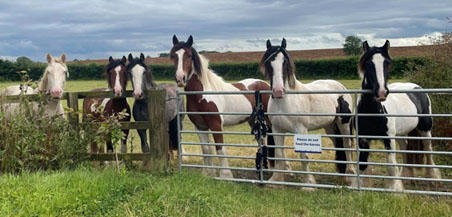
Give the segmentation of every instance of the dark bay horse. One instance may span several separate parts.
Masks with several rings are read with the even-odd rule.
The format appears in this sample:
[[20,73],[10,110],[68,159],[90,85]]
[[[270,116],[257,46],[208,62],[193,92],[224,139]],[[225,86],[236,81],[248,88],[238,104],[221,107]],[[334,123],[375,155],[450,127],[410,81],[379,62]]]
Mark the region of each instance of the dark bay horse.
[[[185,91],[233,91],[256,90],[270,90],[270,85],[264,81],[256,79],[247,79],[234,83],[227,83],[210,69],[209,70],[208,61],[193,48],[193,39],[191,35],[186,42],[179,41],[175,35],[173,37],[173,46],[170,53],[170,58],[173,60],[176,71],[175,78],[179,87],[184,87]],[[187,95],[187,111],[192,112],[247,112],[251,114],[255,105],[255,99],[253,94],[221,95],[208,95],[198,94],[196,95]],[[189,116],[197,131],[222,131],[224,126],[236,125],[246,121],[251,117],[248,115],[204,115],[194,114]],[[230,169],[220,169],[219,177],[232,178],[233,175]],[[226,148],[221,145],[216,145],[216,149],[217,155],[226,155]],[[209,134],[202,134],[198,134],[201,143],[209,143]],[[223,143],[223,134],[213,134],[215,143]],[[213,166],[213,157],[204,157],[204,165]],[[262,96],[264,109],[266,111],[269,97],[269,93]],[[202,145],[202,150],[204,154],[212,154],[210,146]],[[222,167],[228,167],[228,159],[220,157],[219,160]],[[216,175],[216,169],[204,169],[203,172],[208,175]],[[268,141],[273,141],[270,135]]]
[[[359,113],[396,114],[402,115],[425,114],[431,114],[431,104],[429,96],[425,93],[395,93],[389,94],[390,90],[399,90],[422,89],[419,85],[412,83],[394,83],[387,85],[389,74],[389,70],[392,60],[389,54],[390,42],[387,40],[383,47],[369,47],[367,40],[363,44],[363,54],[360,59],[358,66],[360,75],[362,79],[362,89],[367,90],[372,90],[372,93],[363,94],[359,99],[358,110]],[[359,135],[384,136],[405,136],[415,134],[425,137],[431,137],[431,131],[433,122],[431,117],[358,117],[358,127]],[[391,179],[389,187],[399,192],[404,189],[403,184],[400,179]],[[440,171],[436,168],[426,168],[426,177],[439,178],[441,177]],[[382,139],[386,150],[396,150],[396,145],[394,139]],[[399,177],[401,172],[397,166],[388,166],[387,169],[390,176]],[[426,151],[432,151],[431,140],[422,140],[422,145],[416,148],[424,149]],[[362,149],[369,149],[369,139],[359,139],[359,147]],[[406,140],[400,139],[397,142],[402,150],[406,150],[411,143]],[[388,153],[387,158],[388,163],[396,164],[396,153]],[[369,152],[361,152],[359,160],[364,162],[368,162]],[[402,174],[405,176],[413,176],[412,168],[404,168]],[[431,154],[426,154],[428,164],[435,165]],[[365,164],[360,164],[360,170],[365,172],[368,166]],[[410,163],[407,158],[408,154],[403,154],[403,159],[405,163]],[[423,158],[422,161],[417,163],[423,163]]]
[[[126,89],[127,84],[126,61],[127,61],[124,55],[122,59],[113,59],[110,55],[109,62],[105,69],[108,84],[108,88],[100,88],[92,90],[97,92],[106,91],[113,91],[118,98],[98,98],[84,99],[83,104],[83,119],[86,120],[89,113],[93,116],[93,121],[100,122],[104,121],[112,115],[121,112],[125,110],[128,115],[119,121],[130,122],[130,108],[126,98],[120,98]],[[129,130],[124,129],[125,138],[121,142],[121,152],[126,154],[127,150],[126,144]],[[92,144],[91,149],[92,153],[103,152],[103,148],[99,148],[97,144]],[[107,152],[111,153],[113,152],[113,148],[111,140],[107,140]]]
[[[166,91],[165,117],[168,122],[168,130],[170,141],[169,148],[171,156],[173,151],[178,149],[178,144],[177,113],[177,109],[182,112],[185,111],[184,106],[184,100],[181,96],[179,100],[179,105],[177,105],[176,90],[178,89],[176,85],[163,83],[158,85],[154,81],[152,72],[145,62],[145,58],[143,53],[141,53],[140,58],[134,58],[131,53],[128,57],[129,63],[127,66],[127,72],[131,75],[131,79],[133,88],[133,94],[135,98],[135,102],[133,108],[133,116],[136,121],[148,121],[148,114],[147,99],[144,95],[145,91],[158,86],[165,89]],[[147,142],[147,130],[141,129],[142,130],[137,130],[141,140],[142,152],[149,152],[149,146]],[[181,130],[184,115],[180,115],[180,122]]]
[[[308,91],[309,90],[337,90],[342,91],[347,89],[342,84],[334,80],[318,80],[305,84],[297,80],[295,73],[295,66],[290,54],[286,49],[287,44],[284,38],[280,46],[272,46],[269,39],[266,45],[267,49],[262,58],[260,65],[260,69],[263,74],[270,78],[273,97],[269,99],[268,112],[274,113],[351,113],[352,97],[348,94],[285,94],[285,91],[290,90]],[[273,131],[277,133],[283,133],[308,134],[308,131],[316,130],[324,128],[327,134],[334,134],[351,135],[350,129],[351,117],[345,116],[270,116],[269,118],[272,124]],[[349,138],[331,138],[336,148],[351,148],[352,144]],[[338,172],[345,173],[356,174],[355,169],[352,164],[346,164],[338,163],[337,168]],[[352,161],[352,152],[348,151],[336,151],[336,160],[346,161]],[[275,168],[282,170],[291,168],[287,161],[276,161]],[[274,173],[270,180],[275,181],[284,181],[284,173]],[[287,158],[283,149],[275,149],[275,158]],[[275,142],[277,146],[284,146],[284,136],[275,136]],[[315,183],[315,177],[311,174],[307,174],[304,179],[308,183]],[[353,186],[357,185],[356,178],[349,178],[348,176],[347,181]],[[302,162],[303,170],[310,171],[309,166],[309,162]],[[300,153],[300,158],[304,159],[308,159],[308,153]]]

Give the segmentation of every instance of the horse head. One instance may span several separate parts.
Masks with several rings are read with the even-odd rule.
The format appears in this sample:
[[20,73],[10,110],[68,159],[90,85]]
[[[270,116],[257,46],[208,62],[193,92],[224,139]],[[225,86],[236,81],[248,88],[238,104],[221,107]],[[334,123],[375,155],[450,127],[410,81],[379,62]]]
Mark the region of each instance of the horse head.
[[66,55],[63,53],[60,58],[53,57],[49,54],[47,54],[47,66],[44,73],[39,86],[39,90],[46,93],[50,93],[52,97],[58,98],[62,98],[63,91],[66,81],[66,77],[70,76],[69,75],[68,70],[66,63]]
[[284,37],[280,46],[272,46],[272,45],[269,39],[266,44],[267,49],[262,58],[260,62],[259,69],[264,75],[270,79],[270,81],[272,92],[272,96],[276,98],[283,98],[286,89],[291,89],[295,88],[295,83],[296,79],[295,74],[295,68],[294,63],[290,55],[286,49],[286,41]]
[[145,58],[143,53],[141,53],[139,58],[135,57],[135,59],[132,54],[129,54],[128,59],[129,63],[126,70],[130,74],[132,79],[131,78],[133,89],[133,96],[137,99],[138,99],[142,98],[143,94],[143,90],[147,90],[151,88],[156,86],[155,82],[153,80],[153,76],[151,71],[145,62]]
[[187,82],[193,74],[199,74],[200,76],[201,70],[201,63],[199,55],[196,50],[192,47],[193,43],[193,37],[190,35],[187,42],[179,41],[175,34],[173,37],[173,46],[170,52],[170,57],[174,64],[176,70],[175,79],[179,87],[185,87]]
[[110,55],[109,60],[109,64],[105,67],[105,72],[107,76],[108,84],[109,88],[113,89],[115,96],[121,96],[126,89],[127,83],[126,57],[124,56],[120,59],[113,59]]
[[387,39],[386,42],[382,47],[369,47],[367,41],[363,42],[363,50],[364,52],[359,61],[358,65],[360,76],[362,79],[362,89],[369,89],[373,91],[375,98],[377,102],[385,101],[387,96],[389,93],[387,86],[389,71],[392,61],[389,52],[390,44]]

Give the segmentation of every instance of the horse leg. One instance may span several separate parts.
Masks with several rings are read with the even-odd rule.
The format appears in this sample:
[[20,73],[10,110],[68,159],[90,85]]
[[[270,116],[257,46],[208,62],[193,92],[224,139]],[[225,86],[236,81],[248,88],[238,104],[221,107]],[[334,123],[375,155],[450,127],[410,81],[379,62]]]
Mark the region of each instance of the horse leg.
[[[412,167],[402,167],[401,170],[401,176],[404,177],[413,177],[414,175],[414,168]],[[399,143],[400,150],[406,150],[409,148],[407,147],[408,143],[407,140],[406,140],[401,139],[397,140],[398,145]],[[402,154],[403,158],[403,163],[405,164],[409,163],[408,160],[408,155],[405,153]]]
[[121,142],[121,153],[127,153],[127,140],[129,132],[129,130],[123,130],[124,136],[124,137]]
[[[390,182],[389,188],[390,188],[396,191],[403,191],[404,189],[402,181],[399,179],[392,179]],[[389,150],[396,150],[396,146],[395,141],[394,139],[384,139],[383,141],[386,149]],[[397,177],[401,176],[400,175],[398,166],[389,166],[388,165],[387,170],[390,176]],[[393,164],[397,164],[396,155],[396,153],[388,153],[387,158],[387,162]],[[395,135],[391,135],[389,136],[393,136]]]
[[[226,154],[226,147],[221,145],[217,145],[216,147],[215,145],[216,151],[216,152],[219,157],[220,166],[223,167],[229,167],[228,159],[220,156],[225,156]],[[220,177],[223,178],[233,178],[233,175],[230,169],[220,169],[219,174]],[[214,139],[215,143],[223,143],[223,134],[213,134]],[[213,129],[211,129],[215,131],[217,130]]]
[[145,129],[140,129],[136,131],[138,132],[141,142],[141,146],[143,154],[144,153],[149,153],[149,147],[147,143],[147,130]]
[[[198,136],[201,143],[210,143],[210,139],[209,134],[199,133]],[[216,176],[216,170],[212,168],[203,168],[203,174],[207,176]],[[203,154],[213,155],[211,154],[213,154],[211,146],[201,144]],[[213,158],[211,157],[203,157],[204,165],[207,166],[213,166]],[[195,127],[195,130],[198,131],[203,131],[201,130],[200,130]]]
[[[339,132],[336,132],[333,125],[333,133],[336,134],[347,135],[351,135],[350,128],[350,123],[343,123],[339,120],[336,125]],[[339,147],[348,148],[352,148],[352,142],[350,138],[329,138],[332,140],[336,147],[341,148]],[[351,151],[336,151],[336,160],[347,160],[345,161],[352,162],[353,160],[353,152]],[[356,174],[356,170],[353,164],[346,163],[348,164],[342,165],[342,167],[345,166],[345,171],[342,168],[342,172],[345,172],[346,174]],[[357,187],[358,185],[357,181],[358,181],[356,177],[346,177],[345,179],[348,184],[353,187]],[[342,143],[344,145],[339,145],[338,143]],[[343,157],[344,152],[345,154],[345,159]],[[338,164],[338,167],[340,167],[340,164]],[[339,158],[338,156],[343,156]],[[327,133],[331,133],[329,132],[327,131]]]
[[[439,169],[437,168],[426,168],[425,173],[425,177],[430,178],[440,179],[441,178],[441,174]],[[433,151],[432,146],[431,140],[422,140],[424,151]],[[427,164],[430,165],[436,165],[434,162],[432,154],[425,154],[425,155],[427,159]],[[431,137],[431,132],[429,131],[421,131],[419,130],[420,135],[423,137]]]
[[[289,163],[290,162],[279,160],[275,160],[274,170],[291,170]],[[284,181],[285,179],[285,173],[274,172],[269,180],[270,181]],[[284,149],[280,148],[275,148],[274,150],[275,158],[285,158],[285,154]],[[284,146],[284,136],[274,136],[275,145],[278,146]]]
[[[179,150],[178,146],[179,146],[178,132],[177,125],[177,117],[176,117],[168,123],[168,131],[171,144],[170,148],[169,149],[171,156],[173,151],[173,150],[177,150],[177,156],[181,155],[179,154],[181,153],[185,153],[184,148],[183,150],[183,145],[180,146],[182,150]],[[182,161],[185,162],[183,161],[187,162],[188,160],[187,156],[182,156]],[[182,124],[181,127],[182,129]]]

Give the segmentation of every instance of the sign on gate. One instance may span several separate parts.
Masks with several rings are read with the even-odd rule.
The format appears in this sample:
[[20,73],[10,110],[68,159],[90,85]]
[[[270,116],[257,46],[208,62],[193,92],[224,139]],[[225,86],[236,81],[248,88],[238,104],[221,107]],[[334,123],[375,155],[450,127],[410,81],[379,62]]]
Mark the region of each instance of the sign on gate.
[[294,146],[295,152],[304,153],[322,153],[322,140],[321,135],[313,134],[295,134],[294,137]]

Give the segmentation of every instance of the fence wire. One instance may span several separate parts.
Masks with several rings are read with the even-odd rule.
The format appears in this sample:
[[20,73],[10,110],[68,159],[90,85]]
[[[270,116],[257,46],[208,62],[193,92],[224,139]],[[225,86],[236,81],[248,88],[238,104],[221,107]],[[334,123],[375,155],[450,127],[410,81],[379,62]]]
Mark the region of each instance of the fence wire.
[[[452,137],[423,137],[401,136],[373,136],[357,134],[359,128],[358,121],[353,121],[355,135],[342,135],[322,134],[321,138],[349,138],[354,140],[355,148],[344,148],[322,147],[322,154],[333,151],[353,151],[355,156],[353,161],[343,161],[320,159],[279,158],[269,157],[268,160],[294,162],[306,162],[320,164],[333,164],[337,163],[354,165],[357,174],[347,174],[334,172],[268,169],[262,169],[268,178],[273,172],[297,175],[309,175],[332,177],[355,177],[358,181],[356,187],[349,186],[336,179],[327,181],[335,181],[330,184],[319,184],[305,183],[295,178],[288,181],[279,182],[249,177],[258,173],[254,167],[239,167],[231,166],[227,167],[203,165],[183,162],[183,157],[200,158],[206,157],[211,158],[222,158],[239,160],[247,165],[254,166],[255,156],[229,155],[182,153],[182,146],[214,146],[219,145],[233,148],[252,149],[257,151],[258,146],[256,142],[252,144],[218,143],[191,141],[182,141],[182,134],[218,134],[240,136],[247,136],[252,139],[250,129],[245,132],[231,131],[204,131],[182,130],[180,123],[180,115],[248,115],[252,113],[240,112],[193,112],[187,111],[183,112],[178,110],[178,146],[181,153],[179,157],[179,170],[186,168],[213,169],[228,169],[241,172],[236,174],[237,178],[224,178],[216,177],[215,179],[228,181],[243,182],[258,184],[265,184],[334,189],[339,188],[344,188],[361,191],[396,192],[392,189],[379,187],[365,187],[360,185],[363,179],[382,180],[389,180],[393,179],[404,180],[405,188],[411,188],[401,191],[404,193],[452,196],[452,180],[446,170],[452,169],[452,165],[438,165],[378,162],[360,162],[358,157],[361,152],[365,152],[385,154],[389,153],[404,154],[415,154],[452,155],[450,151],[393,150],[379,149],[360,149],[358,143],[360,139],[387,139],[443,141],[451,141]],[[303,116],[339,116],[364,117],[414,117],[451,118],[452,114],[415,114],[409,115],[387,114],[363,114],[357,113],[358,95],[364,93],[371,93],[371,90],[343,90],[341,91],[286,91],[285,94],[350,94],[354,95],[353,112],[345,114],[337,113],[264,113],[269,116],[288,116],[292,117]],[[359,165],[366,165],[374,167],[381,167],[396,166],[400,168],[431,168],[442,169],[442,179],[423,177],[399,177],[377,174],[360,174]],[[181,96],[202,94],[203,95],[227,95],[254,94],[256,91],[177,91],[177,97],[178,102]],[[391,90],[391,94],[402,93],[452,94],[452,89],[412,89],[408,90]],[[295,146],[268,146],[277,149],[293,150]],[[294,136],[294,133],[267,133],[273,136]],[[263,94],[271,94],[271,91],[259,91]],[[244,171],[249,175],[243,175]],[[417,183],[417,181],[427,183]],[[401,161],[400,157],[397,161]]]

